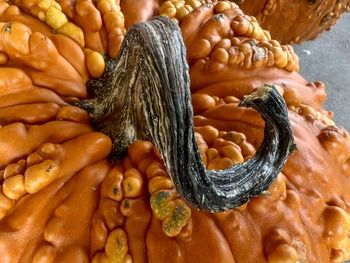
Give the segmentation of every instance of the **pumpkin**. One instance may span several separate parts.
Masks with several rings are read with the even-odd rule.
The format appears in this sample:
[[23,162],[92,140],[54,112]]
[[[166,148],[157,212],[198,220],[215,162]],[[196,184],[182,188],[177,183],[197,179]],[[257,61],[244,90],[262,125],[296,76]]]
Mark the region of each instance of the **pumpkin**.
[[[300,43],[307,40],[312,40],[319,36],[322,32],[330,30],[332,27],[342,15],[350,10],[350,0],[325,0],[321,1],[313,0],[294,1],[262,0],[231,0],[235,3],[242,9],[244,13],[255,17],[263,29],[267,30],[271,34],[272,38],[284,44]],[[160,14],[166,10],[168,16],[180,18],[189,13],[193,8],[197,6],[196,1],[186,0],[168,0],[163,3],[160,8]],[[200,4],[212,3],[216,2],[216,0],[200,0]],[[180,11],[175,12],[175,8]],[[250,26],[248,24],[244,26]]]
[[303,41],[315,39],[317,37],[324,31],[330,30],[331,28],[344,13],[350,11],[350,1],[346,0],[334,1],[336,0],[319,1],[315,0],[295,1],[280,1],[270,0],[264,1],[246,0],[241,2],[240,7],[245,13],[256,17],[262,27],[270,32],[273,38],[283,43],[299,43]]
[[[324,85],[320,82],[308,82],[298,74],[298,59],[290,46],[281,45],[259,26],[255,18],[243,14],[236,4],[225,1],[204,5],[194,0],[187,6],[183,3],[172,5],[154,1],[121,1],[101,0],[96,3],[85,1],[17,1],[13,6],[1,0],[0,49],[1,66],[0,71],[0,249],[3,262],[253,262],[341,262],[350,258],[350,220],[349,211],[350,141],[348,132],[335,124],[330,113],[321,108],[325,97]],[[244,104],[258,105],[269,93],[283,106],[282,94],[288,111],[289,120],[281,126],[288,130],[290,124],[297,150],[293,151],[270,187],[238,207],[215,213],[196,209],[191,194],[177,193],[178,188],[170,178],[173,173],[160,146],[173,148],[177,145],[156,144],[144,139],[152,138],[137,105],[155,106],[140,95],[149,96],[152,102],[158,102],[155,95],[143,89],[117,90],[113,103],[129,102],[127,108],[139,122],[135,129],[129,129],[134,124],[122,126],[121,134],[129,135],[136,131],[138,140],[126,143],[120,152],[108,124],[120,120],[118,113],[107,118],[94,118],[100,114],[91,103],[106,101],[114,92],[104,94],[105,81],[118,81],[128,87],[122,80],[137,79],[131,66],[137,66],[134,49],[128,43],[136,44],[140,38],[128,38],[122,43],[127,27],[149,19],[157,12],[177,19],[187,51],[188,72],[185,63],[177,64],[179,71],[189,73],[195,137],[202,164],[209,170],[230,169],[257,156],[265,157],[269,154],[258,149],[266,138],[284,142],[263,129],[271,126],[262,109],[257,108],[266,120],[266,125],[256,110],[238,106]],[[146,53],[138,63],[157,67],[157,63],[146,64],[145,59],[156,53]],[[120,50],[128,55],[127,60],[114,59]],[[293,149],[289,136],[284,158]],[[146,36],[147,44],[161,44]],[[182,60],[177,49],[176,57],[170,59]],[[178,69],[171,68],[169,77]],[[165,141],[170,140],[165,133]]]

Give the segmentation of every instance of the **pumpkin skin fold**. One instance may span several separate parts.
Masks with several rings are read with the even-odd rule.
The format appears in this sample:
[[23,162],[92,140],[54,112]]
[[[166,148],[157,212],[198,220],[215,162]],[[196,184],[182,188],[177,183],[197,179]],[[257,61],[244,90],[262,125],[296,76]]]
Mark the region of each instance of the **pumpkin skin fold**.
[[[98,79],[104,70],[91,70],[94,63],[104,68],[103,57],[120,50],[109,49],[109,41],[121,41],[124,34],[120,24],[113,24],[107,31],[100,9],[107,12],[101,3],[99,8],[93,2],[58,2],[69,22],[82,29],[85,46],[75,40],[74,30],[63,33],[52,32],[53,28],[36,17],[46,7],[34,8],[40,2],[20,1],[15,5],[0,1],[0,15],[2,26],[0,41],[0,110],[14,110],[18,107],[50,103],[39,116],[29,109],[24,112],[35,117],[18,119],[18,114],[7,115],[0,127],[0,249],[3,262],[226,262],[342,262],[349,258],[349,211],[350,142],[349,133],[332,122],[332,115],[321,107],[325,97],[325,86],[320,82],[308,82],[297,73],[298,61],[292,49],[275,41],[248,16],[244,15],[237,5],[226,1],[194,7],[178,21],[186,47],[190,73],[195,137],[202,160],[208,170],[224,169],[249,159],[255,154],[264,137],[264,121],[255,110],[238,106],[244,96],[250,94],[266,83],[277,86],[287,105],[289,119],[298,150],[290,155],[283,169],[265,195],[252,198],[249,202],[237,208],[218,213],[208,213],[194,209],[176,193],[158,150],[150,141],[138,140],[128,147],[127,156],[113,164],[108,159],[112,146],[112,140],[102,133],[95,131],[87,112],[71,104],[77,101],[91,99],[86,82],[93,77]],[[127,11],[129,1],[116,2],[109,12],[122,13],[128,25],[150,18],[158,8],[156,2],[148,3],[145,13],[139,8],[129,20]],[[248,22],[254,23],[255,33],[243,30],[238,24]],[[21,41],[6,32],[7,23],[13,23],[13,32]],[[85,24],[84,8],[90,16],[91,23]],[[33,175],[46,175],[45,171],[50,174],[37,181]],[[48,169],[40,173],[32,173],[43,166]],[[90,51],[95,52],[91,59],[87,58]],[[26,182],[26,175],[33,179]],[[34,47],[38,42],[40,49]],[[47,56],[41,59],[40,54]]]

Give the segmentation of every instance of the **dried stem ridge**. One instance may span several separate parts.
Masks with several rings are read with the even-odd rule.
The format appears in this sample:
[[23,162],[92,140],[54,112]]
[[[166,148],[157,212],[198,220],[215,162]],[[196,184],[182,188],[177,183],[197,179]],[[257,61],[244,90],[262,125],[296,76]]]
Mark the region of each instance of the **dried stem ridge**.
[[266,85],[244,99],[240,105],[255,108],[266,121],[264,139],[255,156],[243,163],[225,170],[215,171],[207,171],[204,166],[195,140],[190,88],[189,71],[186,59],[186,51],[179,27],[168,18],[158,17],[147,22],[136,24],[128,30],[117,59],[107,59],[105,72],[101,78],[91,80],[88,84],[94,98],[90,100],[79,101],[74,104],[87,110],[95,127],[111,137],[113,144],[112,159],[118,159],[125,154],[129,145],[137,139],[147,139],[152,141],[158,149],[178,193],[196,208],[212,212],[224,211],[242,205],[251,198],[267,190],[282,168],[294,146],[292,133],[284,100],[273,86]]

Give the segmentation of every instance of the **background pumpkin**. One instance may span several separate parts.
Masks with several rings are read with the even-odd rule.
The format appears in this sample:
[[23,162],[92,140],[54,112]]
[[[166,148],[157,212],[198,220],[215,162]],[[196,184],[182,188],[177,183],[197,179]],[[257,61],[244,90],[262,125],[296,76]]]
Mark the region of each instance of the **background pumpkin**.
[[[264,30],[269,31],[273,38],[284,44],[297,43],[316,38],[321,33],[330,29],[342,15],[350,10],[350,0],[329,0],[325,1],[309,0],[296,1],[292,2],[288,1],[262,0],[236,0],[231,2],[238,4],[245,14],[250,15],[255,17]],[[141,4],[146,12],[142,12],[140,16],[143,20],[151,15],[155,15],[159,12],[161,14],[165,12],[170,17],[176,16],[179,20],[195,8],[206,3],[215,3],[215,0],[194,0],[142,1],[137,4],[130,1],[122,1],[121,5],[124,11],[128,11],[124,7],[132,6],[130,3],[138,5]],[[126,17],[126,28],[130,26],[136,17],[131,11]],[[178,12],[174,11],[178,8]]]
[[270,32],[273,38],[283,43],[299,43],[306,40],[311,40],[315,38],[324,31],[328,31],[344,13],[350,11],[350,1],[346,0],[336,1],[331,0],[329,1],[305,0],[292,2],[288,1],[280,1],[270,0],[266,1],[246,0],[239,6],[245,13],[256,17],[262,27]]
[[[322,109],[322,103],[325,98],[324,86],[321,82],[308,83],[296,72],[299,63],[290,46],[282,46],[259,27],[254,18],[246,16],[232,3],[224,2],[199,7],[185,16],[177,15],[182,6],[175,9],[188,50],[197,136],[204,163],[211,169],[219,169],[241,162],[253,155],[262,138],[263,122],[254,110],[236,107],[243,95],[248,94],[265,83],[273,83],[279,85],[287,103],[296,143],[299,150],[291,155],[283,171],[269,190],[272,195],[255,198],[240,208],[217,214],[204,213],[192,209],[176,195],[158,154],[150,142],[137,141],[129,149],[128,157],[112,167],[106,159],[112,145],[108,137],[91,129],[87,113],[66,103],[87,97],[86,82],[91,76],[97,77],[103,72],[104,62],[99,52],[115,56],[125,31],[124,27],[149,18],[157,6],[156,2],[123,1],[120,8],[116,2],[100,0],[96,7],[89,1],[61,2],[62,10],[73,23],[65,20],[56,2],[18,2],[16,6],[1,2],[1,31],[0,44],[2,65],[0,69],[0,144],[1,193],[0,198],[0,250],[4,262],[147,262],[279,262],[309,261],[314,262],[340,262],[349,257],[349,201],[350,149],[348,133],[333,123],[330,114]],[[179,220],[174,217],[175,208],[180,206],[191,212]],[[163,195],[163,207],[158,207],[155,198]],[[55,8],[56,15],[50,16],[49,8]],[[52,18],[63,21],[58,24],[50,23]],[[34,16],[49,24],[51,28],[38,20]]]

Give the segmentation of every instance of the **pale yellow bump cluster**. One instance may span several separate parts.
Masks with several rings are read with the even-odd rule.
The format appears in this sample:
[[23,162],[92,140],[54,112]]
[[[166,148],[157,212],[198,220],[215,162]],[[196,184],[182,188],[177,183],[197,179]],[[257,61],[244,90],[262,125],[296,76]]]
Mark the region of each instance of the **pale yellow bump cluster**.
[[[231,23],[231,27],[234,35],[229,38],[224,38],[217,43],[213,47],[207,39],[202,39],[198,41],[198,49],[192,59],[204,58],[210,54],[209,69],[213,72],[221,69],[223,65],[235,66],[249,69],[254,68],[268,67],[275,66],[290,71],[299,71],[299,63],[298,58],[295,54],[292,47],[287,45],[281,45],[278,41],[272,40],[268,32],[261,28],[254,17],[241,15],[237,15]],[[214,10],[217,13],[225,12],[226,10],[238,7],[234,4],[223,0],[215,5]]]
[[227,39],[223,39],[222,42],[227,41],[228,45],[221,45],[220,41],[212,51],[210,56],[211,60],[221,64],[227,64],[230,66],[236,66],[249,69],[252,68],[256,68],[276,66],[291,71],[298,70],[298,59],[292,50],[285,46],[281,46],[277,41],[263,41],[259,42],[253,39],[241,41],[238,37],[233,37],[231,40]]
[[[255,149],[252,145],[248,143],[246,137],[243,133],[234,131],[227,131],[229,132],[224,131],[220,131],[219,134],[219,138],[223,138],[224,140],[233,142],[241,148],[246,148],[248,144],[254,148],[250,148],[249,151],[245,150],[242,149],[242,154],[243,152],[244,157],[250,157],[254,154],[256,150]],[[226,101],[230,97],[230,101],[234,100],[231,97],[235,98],[237,100],[233,103],[238,103],[237,101],[238,99],[232,96],[231,96],[227,97],[225,99]]]
[[240,36],[244,36],[260,41],[266,41],[271,40],[271,37],[268,31],[262,29],[257,21],[255,17],[249,16],[243,15],[245,16],[239,15],[235,20],[231,22],[231,27],[234,32],[235,35]]
[[84,51],[86,60],[86,64],[89,72],[92,77],[94,78],[98,78],[103,74],[105,67],[105,61],[102,55],[99,53],[93,50],[85,48]]
[[278,41],[272,40],[268,40],[270,41],[262,41],[258,44],[265,48],[270,52],[272,53],[273,57],[273,64],[278,67],[281,68],[285,69],[289,71],[298,71],[299,69],[299,61],[292,47],[288,45],[281,45]]
[[159,11],[160,15],[175,19],[180,22],[181,22],[182,18],[190,13],[195,9],[201,6],[205,1],[199,0],[167,0],[169,1],[165,1],[160,7]]
[[207,150],[207,157],[208,162],[207,169],[212,170],[224,169],[232,166],[236,164],[241,163],[244,161],[243,155],[239,146],[229,141],[224,140],[220,138],[214,141],[212,147]]
[[230,60],[231,64],[237,64],[242,67],[245,68],[258,68],[266,66],[272,66],[273,62],[272,53],[268,51],[265,47],[258,45],[260,44],[253,40],[249,40],[251,41],[244,42],[239,44],[236,48],[234,54],[237,54],[236,59],[233,55]]
[[308,118],[314,120],[319,120],[323,122],[327,125],[329,126],[333,126],[335,125],[334,121],[325,115],[316,110],[312,107],[304,104],[300,104],[297,106],[289,105],[288,108],[290,110]]
[[[191,59],[198,59],[210,56],[208,67],[211,72],[215,72],[220,70],[226,65],[251,69],[275,66],[290,71],[299,71],[299,65],[298,59],[291,46],[281,45],[276,41],[272,40],[269,33],[261,28],[255,17],[238,14],[231,23],[231,28],[234,34],[231,38],[224,38],[213,46],[208,39],[200,39],[197,43],[198,47],[191,54]],[[207,1],[200,1],[170,0],[165,2],[160,9],[161,14],[169,17],[181,22],[182,18],[189,13],[196,7],[209,2]],[[212,1],[215,14],[223,13],[228,10],[238,8],[237,4],[227,1],[220,1],[218,2]]]
[[[225,169],[249,159],[255,154],[256,150],[253,145],[248,142],[245,135],[242,133],[234,131],[220,131],[214,127],[209,125],[199,126],[195,127],[196,142],[202,157],[202,161],[208,170],[218,170]],[[229,104],[238,104],[241,100],[233,96],[228,96],[224,98],[220,98],[215,96],[211,96],[215,101],[216,105]],[[270,190],[276,195],[282,195],[285,190],[285,184],[281,176],[277,183],[274,183],[274,188]],[[242,211],[246,209],[247,203],[235,209]]]
[[123,174],[123,179],[120,186],[123,194],[123,198],[120,207],[121,216],[122,215],[126,217],[131,216],[134,211],[135,213],[135,208],[134,204],[136,204],[139,200],[143,198],[144,190],[144,177],[138,169],[134,168],[128,168]]
[[101,186],[101,197],[97,213],[94,216],[91,239],[95,242],[99,243],[104,247],[104,251],[96,253],[93,257],[92,262],[97,263],[103,262],[114,263],[127,263],[132,262],[131,256],[128,253],[128,239],[127,234],[123,227],[126,218],[122,214],[122,209],[115,209],[121,206],[122,200],[126,197],[139,195],[142,182],[139,174],[136,169],[129,169],[126,173],[121,165],[117,165],[112,168],[104,179]]
[[[106,24],[105,24],[107,28],[107,31],[111,32],[114,28],[124,28],[124,16],[119,5],[115,0],[99,0],[97,3],[97,7],[98,9],[101,13]],[[113,23],[112,18],[116,19]]]
[[149,179],[148,189],[151,195],[150,202],[151,208],[155,217],[162,221],[163,232],[168,236],[172,237],[177,236],[180,234],[185,235],[184,232],[192,231],[190,227],[185,227],[188,223],[191,217],[191,208],[174,192],[172,183],[163,165],[159,161],[155,161],[146,169],[146,174]]
[[[32,153],[26,160],[24,159],[20,160],[16,163],[9,164],[1,173],[1,176],[3,181],[0,193],[0,219],[3,218],[12,207],[16,201],[24,195],[28,193],[32,194],[38,192],[59,177],[61,170],[59,165],[56,161],[49,159],[44,160],[38,153]],[[40,151],[44,152],[49,155],[52,154],[56,154],[61,150],[61,146],[49,143],[45,143],[41,148]]]
[[23,8],[28,11],[34,16],[35,16],[50,26],[55,32],[63,34],[71,38],[77,42],[83,48],[85,44],[84,34],[81,28],[80,28],[73,23],[71,23],[63,12],[61,7],[58,3],[53,0],[16,0],[16,5]]
[[265,53],[265,55],[266,53],[268,58],[265,62],[265,65],[268,66],[273,65],[277,67],[285,69],[289,71],[298,71],[299,69],[299,63],[298,58],[295,54],[291,46],[287,46],[281,45],[278,41],[272,40],[268,40],[270,41],[262,41],[256,46],[263,48]]
[[[208,163],[207,169],[223,169],[239,163],[241,163],[250,158],[255,154],[255,150],[254,146],[249,143],[246,139],[245,134],[233,131],[219,131],[216,139],[212,141],[211,146],[207,151]],[[232,99],[230,95],[230,98],[226,97],[224,100],[229,103],[237,104],[237,102],[234,102],[234,96]]]
[[225,12],[227,10],[237,8],[239,7],[234,3],[229,1],[221,1],[217,3],[214,8],[214,13],[217,14]]
[[132,168],[127,170],[124,174],[124,179],[122,183],[124,196],[126,198],[136,198],[141,196],[143,192],[143,178],[142,174],[136,169]]
[[[208,170],[218,170],[227,168],[239,163],[241,163],[250,158],[254,155],[256,150],[251,144],[247,142],[245,135],[241,133],[233,131],[220,131],[214,127],[209,125],[195,127],[196,139],[202,158],[203,163]],[[213,97],[217,102],[216,106],[227,103],[236,105],[241,101],[233,96],[224,97],[224,99],[215,97]]]
[[125,26],[125,21],[124,16],[121,10],[120,6],[116,0],[97,0],[97,8],[100,12],[103,18],[104,24],[108,33],[109,47],[109,52],[112,57],[115,57],[119,50],[119,47],[121,43],[121,40],[124,35],[126,31]]
[[126,232],[121,228],[117,228],[110,233],[107,239],[104,252],[96,254],[92,259],[92,263],[131,263],[132,261],[131,257],[128,253],[128,241]]

